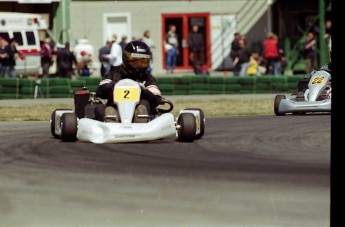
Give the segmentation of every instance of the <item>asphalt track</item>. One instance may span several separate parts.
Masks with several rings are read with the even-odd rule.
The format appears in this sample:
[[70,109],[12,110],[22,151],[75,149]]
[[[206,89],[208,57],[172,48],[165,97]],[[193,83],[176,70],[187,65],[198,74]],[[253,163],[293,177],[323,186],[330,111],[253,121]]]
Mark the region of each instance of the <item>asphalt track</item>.
[[65,143],[51,137],[49,121],[39,122],[0,122],[0,227],[48,226],[65,227],[87,226],[94,227],[172,227],[330,227],[330,151],[331,115],[291,115],[281,117],[273,116],[256,116],[206,117],[205,134],[203,138],[192,143],[181,143],[172,139],[168,139],[151,142],[127,144],[92,144],[79,141],[70,143]]

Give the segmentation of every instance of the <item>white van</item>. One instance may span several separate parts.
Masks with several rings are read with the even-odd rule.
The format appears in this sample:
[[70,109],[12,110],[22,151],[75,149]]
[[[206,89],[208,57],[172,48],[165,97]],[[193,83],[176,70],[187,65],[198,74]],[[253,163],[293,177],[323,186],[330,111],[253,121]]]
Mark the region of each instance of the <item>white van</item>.
[[40,57],[40,41],[43,41],[46,36],[51,36],[46,23],[42,15],[38,14],[23,13],[7,12],[0,12],[0,36],[6,40],[13,38],[17,41],[18,44],[17,49],[23,53],[25,57],[22,61],[19,57],[16,61],[16,67],[17,75],[23,75],[23,76],[39,74],[41,70]]

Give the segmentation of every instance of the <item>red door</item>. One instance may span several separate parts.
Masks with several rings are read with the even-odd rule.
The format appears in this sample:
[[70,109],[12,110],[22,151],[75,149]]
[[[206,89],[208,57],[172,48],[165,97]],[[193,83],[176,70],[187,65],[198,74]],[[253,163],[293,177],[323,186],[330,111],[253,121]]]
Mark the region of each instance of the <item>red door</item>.
[[[209,13],[192,13],[188,14],[162,14],[162,42],[165,38],[165,34],[169,31],[169,25],[173,23],[176,27],[176,32],[178,36],[179,48],[179,54],[177,58],[176,69],[179,70],[192,70],[192,64],[189,58],[189,52],[187,44],[188,35],[192,28],[192,25],[197,24],[199,27],[199,32],[204,36],[205,44],[204,51],[205,61],[207,68],[210,68],[210,30]],[[163,57],[163,68],[166,69],[166,55],[163,49],[162,55]]]

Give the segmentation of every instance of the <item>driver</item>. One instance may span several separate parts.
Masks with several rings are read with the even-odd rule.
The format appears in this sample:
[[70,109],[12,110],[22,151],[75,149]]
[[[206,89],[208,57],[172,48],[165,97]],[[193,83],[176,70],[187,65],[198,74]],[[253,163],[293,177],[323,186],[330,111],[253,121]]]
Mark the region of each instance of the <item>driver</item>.
[[137,115],[150,115],[155,114],[156,107],[162,102],[161,92],[158,86],[157,80],[147,71],[150,64],[151,52],[149,47],[144,42],[135,40],[128,43],[124,48],[122,54],[122,62],[121,66],[110,71],[100,83],[96,91],[96,95],[100,98],[108,100],[104,111],[105,117],[104,121],[111,122],[119,122],[118,112],[113,101],[113,92],[114,86],[119,80],[128,78],[138,82],[142,88],[140,102],[136,109],[134,122],[141,123],[149,122],[149,118],[138,118]]
[[[298,92],[304,92],[308,88],[308,84],[310,80],[312,75],[316,72],[319,71],[317,70],[313,70],[310,74],[306,75],[303,79],[299,80],[298,85]],[[331,59],[332,51],[331,42],[330,40],[329,47],[329,63],[327,63],[320,68],[319,70],[322,70],[323,70],[331,74]],[[327,89],[330,90],[331,82],[331,76],[330,79],[328,82],[328,84]]]

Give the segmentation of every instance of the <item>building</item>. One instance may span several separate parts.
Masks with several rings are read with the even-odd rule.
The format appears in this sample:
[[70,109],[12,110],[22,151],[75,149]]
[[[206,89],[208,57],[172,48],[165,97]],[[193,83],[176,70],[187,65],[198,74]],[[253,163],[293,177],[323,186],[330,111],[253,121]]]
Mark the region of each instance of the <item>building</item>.
[[[68,40],[73,44],[79,39],[86,37],[96,50],[105,44],[105,39],[109,39],[115,32],[119,37],[126,35],[131,39],[141,37],[144,30],[148,29],[151,33],[151,38],[155,41],[156,47],[153,51],[155,73],[161,73],[165,71],[165,54],[162,42],[165,33],[169,24],[176,24],[181,46],[176,69],[180,71],[192,71],[186,40],[192,24],[197,23],[206,41],[205,52],[207,66],[212,70],[230,70],[231,63],[229,58],[230,44],[233,38],[233,33],[237,31],[245,35],[248,45],[259,44],[263,41],[269,31],[275,32],[286,44],[288,54],[293,50],[298,42],[298,27],[302,24],[301,29],[307,29],[306,23],[310,22],[312,18],[317,18],[314,23],[325,20],[321,16],[319,5],[329,5],[330,0],[293,0],[289,1],[271,0],[228,0],[224,1],[201,0],[171,1],[98,1],[68,0],[13,0],[0,3],[1,9],[5,11],[32,12],[46,15],[52,32],[56,38],[62,42]],[[294,58],[288,61],[295,61],[299,56],[294,53]],[[93,56],[94,63],[98,61],[97,56]],[[287,20],[288,16],[292,20]]]

